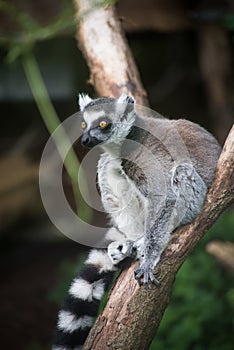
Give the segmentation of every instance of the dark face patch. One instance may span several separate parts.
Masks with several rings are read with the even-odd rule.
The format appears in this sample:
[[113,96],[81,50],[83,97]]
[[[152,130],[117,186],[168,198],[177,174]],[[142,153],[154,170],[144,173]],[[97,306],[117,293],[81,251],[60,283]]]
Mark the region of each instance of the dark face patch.
[[[105,117],[100,117],[98,118],[94,121],[93,122],[90,128],[90,130],[96,128],[103,131],[103,132],[106,131],[106,132],[110,130],[112,125],[111,121],[108,117],[104,116]],[[102,123],[105,123],[106,125],[104,128],[102,125]]]
[[89,148],[91,148],[97,145],[102,142],[104,141],[98,139],[95,137],[90,135],[89,132],[85,132],[82,137],[81,140],[82,147],[83,146]]
[[95,146],[108,140],[111,135],[111,132],[113,124],[111,122],[109,118],[105,117],[100,117],[94,121],[89,129],[90,130],[87,130],[85,121],[83,120],[81,124],[83,133],[81,140],[82,145],[85,147],[91,148]]

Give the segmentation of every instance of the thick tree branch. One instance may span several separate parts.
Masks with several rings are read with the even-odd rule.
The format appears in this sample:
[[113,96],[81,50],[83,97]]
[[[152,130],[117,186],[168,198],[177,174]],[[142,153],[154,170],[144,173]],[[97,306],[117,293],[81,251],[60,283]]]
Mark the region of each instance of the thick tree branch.
[[138,71],[135,64],[132,54],[128,46],[114,7],[91,7],[96,3],[91,0],[73,0],[78,9],[78,18],[81,18],[81,22],[77,32],[77,38],[81,49],[86,59],[90,69],[91,75],[90,82],[94,85],[95,89],[100,96],[117,97],[123,92],[128,93],[134,96],[139,104],[147,105],[146,93],[141,84]]
[[[193,223],[177,230],[173,235],[165,251],[155,272],[161,283],[161,288],[153,287],[150,293],[136,284],[133,272],[137,264],[133,264],[130,268],[122,273],[112,291],[108,302],[104,311],[98,318],[84,346],[84,350],[92,349],[99,350],[108,349],[129,350],[136,349],[143,350],[148,348],[159,325],[170,298],[175,277],[178,270],[191,250],[208,229],[225,209],[233,201],[234,179],[234,127],[230,133],[220,157],[214,183],[207,196],[202,213]],[[120,92],[124,91],[133,95],[141,105],[146,103],[145,93],[139,80],[139,76],[131,54],[122,32],[113,7],[96,9],[83,16],[82,22],[78,30],[77,37],[81,48],[86,58],[91,71],[91,81],[100,96],[119,96]],[[80,12],[84,13],[90,10],[91,0],[74,0]]]

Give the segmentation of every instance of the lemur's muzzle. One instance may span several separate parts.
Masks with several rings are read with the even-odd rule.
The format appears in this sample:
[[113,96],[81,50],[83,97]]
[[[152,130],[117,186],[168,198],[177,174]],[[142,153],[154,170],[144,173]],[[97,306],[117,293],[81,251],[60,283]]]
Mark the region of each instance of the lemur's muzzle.
[[91,148],[99,144],[100,143],[102,142],[96,138],[95,137],[90,135],[89,132],[85,132],[82,136],[81,141],[82,146],[89,148]]

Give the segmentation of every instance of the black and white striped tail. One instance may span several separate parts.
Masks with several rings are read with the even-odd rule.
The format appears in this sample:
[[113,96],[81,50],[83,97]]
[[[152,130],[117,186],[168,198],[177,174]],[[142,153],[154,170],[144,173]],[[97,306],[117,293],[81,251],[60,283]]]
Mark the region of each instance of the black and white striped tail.
[[68,294],[63,306],[59,313],[57,325],[54,336],[52,350],[81,350],[89,332],[98,313],[100,301],[103,295],[112,281],[116,268],[112,263],[108,256],[106,251],[93,249],[90,253],[83,269],[78,276],[74,279],[68,292]]

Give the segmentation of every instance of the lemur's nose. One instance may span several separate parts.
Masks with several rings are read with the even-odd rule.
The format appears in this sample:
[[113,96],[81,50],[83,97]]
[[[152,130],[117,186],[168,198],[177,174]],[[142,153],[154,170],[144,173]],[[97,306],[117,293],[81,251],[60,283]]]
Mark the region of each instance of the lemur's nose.
[[100,140],[99,140],[95,137],[90,135],[89,132],[85,132],[82,137],[81,140],[82,147],[83,146],[89,148],[91,148],[95,146],[101,142]]
[[85,133],[82,135],[81,142],[83,146],[88,146],[90,144],[91,140],[91,138],[89,134],[87,133]]

